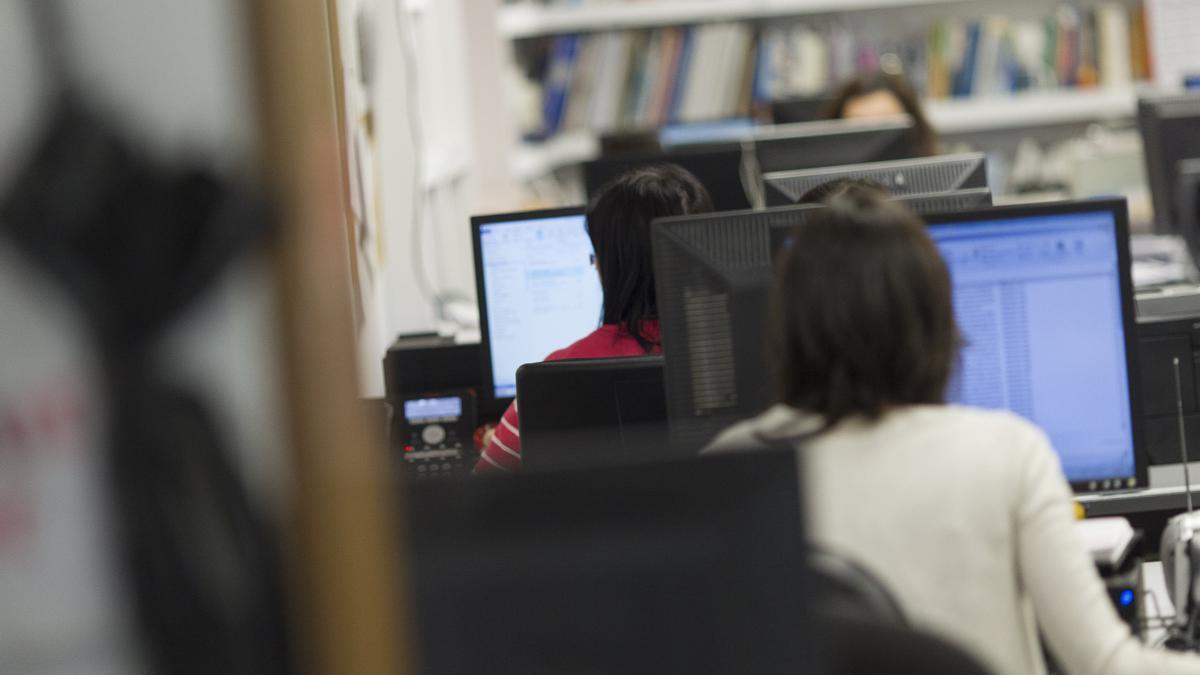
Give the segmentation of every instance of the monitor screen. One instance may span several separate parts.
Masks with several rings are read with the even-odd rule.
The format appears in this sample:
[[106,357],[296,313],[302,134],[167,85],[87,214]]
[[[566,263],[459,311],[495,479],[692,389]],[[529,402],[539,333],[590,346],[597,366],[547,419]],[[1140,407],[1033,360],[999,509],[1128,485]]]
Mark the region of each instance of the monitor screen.
[[1066,477],[1078,489],[1110,489],[1136,486],[1137,475],[1126,330],[1131,326],[1127,281],[1122,281],[1124,223],[1111,203],[1098,208],[1050,209],[1036,215],[1029,213],[933,217],[929,231],[947,262],[952,279],[955,310],[965,344],[947,393],[948,402],[1013,411],[1042,427],[1059,453]]
[[582,208],[475,218],[476,260],[486,368],[493,398],[500,399],[515,397],[516,371],[522,364],[542,361],[552,352],[570,345],[598,327],[601,318],[602,294],[598,275],[590,259],[593,252]]

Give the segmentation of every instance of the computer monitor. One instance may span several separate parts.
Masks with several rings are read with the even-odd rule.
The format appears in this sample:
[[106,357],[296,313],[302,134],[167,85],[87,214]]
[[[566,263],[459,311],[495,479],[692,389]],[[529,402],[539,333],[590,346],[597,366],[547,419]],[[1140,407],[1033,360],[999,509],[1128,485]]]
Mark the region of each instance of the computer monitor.
[[667,149],[617,154],[585,162],[582,166],[585,189],[589,200],[593,199],[600,189],[625,172],[640,167],[666,163],[677,164],[694,175],[709,193],[715,209],[719,211],[749,209],[751,204],[743,177],[743,151],[740,141],[676,146]]
[[785,124],[805,122],[820,120],[827,109],[831,106],[833,99],[828,96],[814,96],[812,97],[792,97],[771,102],[770,106],[772,121],[776,124]]
[[840,179],[851,178],[873,180],[895,195],[944,192],[975,188],[987,188],[986,156],[982,153],[959,154],[788,171],[764,173],[763,180],[766,190],[766,202],[768,206],[782,206],[799,202],[804,195],[817,186]]
[[762,331],[767,308],[772,252],[771,224],[786,228],[802,222],[817,205],[760,211],[746,211],[655,219],[652,225],[655,279],[663,350],[669,432],[673,444],[682,452],[699,450],[724,428],[763,409],[770,401],[763,350],[765,342]]
[[716,211],[743,210],[762,205],[762,172],[800,169],[903,158],[910,155],[912,123],[906,116],[881,120],[831,120],[748,129],[736,139],[737,132],[730,132],[728,140],[690,145],[674,145],[663,150],[610,156],[583,163],[584,186],[590,199],[608,182],[630,169],[659,163],[675,163],[692,172],[709,191]]
[[773,172],[806,169],[900,159],[912,156],[914,125],[908,116],[898,116],[893,118],[828,120],[764,127],[756,131],[753,138],[758,169],[764,174]]
[[525,364],[517,372],[517,402],[520,410],[523,471],[532,471],[621,465],[666,459],[673,455],[667,431],[666,405],[663,380],[663,360],[661,355],[635,357],[555,361]]
[[1141,98],[1138,102],[1138,121],[1143,141],[1147,175],[1150,185],[1156,232],[1173,234],[1180,227],[1183,216],[1179,211],[1180,205],[1177,190],[1179,184],[1178,171],[1180,161],[1200,157],[1200,92]]
[[762,451],[596,470],[522,474],[509,477],[415,484],[405,488],[408,561],[421,672],[433,675],[469,673],[521,674],[534,673],[766,673],[825,672],[812,663],[817,650],[810,622],[809,584],[803,552],[803,520],[795,452]]
[[1046,432],[1058,453],[1066,476],[1077,490],[1089,491],[1146,486],[1145,462],[1141,452],[1142,415],[1137,391],[1136,342],[1126,206],[1124,200],[1099,200],[998,208],[975,212],[935,215],[928,217],[929,232],[945,258],[952,277],[956,317],[966,343],[947,392],[948,401],[984,407],[1008,409],[1034,422]]
[[[1121,199],[1005,207],[927,215],[931,235],[946,257],[951,271],[959,323],[968,341],[948,395],[953,402],[1009,409],[1028,418],[1048,432],[1074,489],[1086,491],[1145,486],[1140,405],[1136,392],[1134,334],[1126,207]],[[703,444],[723,427],[769,405],[770,378],[762,352],[772,251],[783,245],[787,228],[801,225],[816,207],[803,206],[742,213],[655,220],[656,272],[661,307],[669,422],[673,440]]]
[[591,260],[593,252],[582,207],[480,216],[471,219],[482,344],[484,401],[502,401],[516,396],[516,370],[525,363],[541,361],[552,352],[565,347],[589,334],[601,324],[602,294],[598,276]]

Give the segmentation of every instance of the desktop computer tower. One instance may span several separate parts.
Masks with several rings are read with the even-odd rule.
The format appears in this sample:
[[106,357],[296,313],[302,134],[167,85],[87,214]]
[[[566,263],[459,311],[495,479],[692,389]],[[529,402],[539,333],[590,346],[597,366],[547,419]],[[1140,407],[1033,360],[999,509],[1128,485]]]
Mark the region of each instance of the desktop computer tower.
[[432,333],[399,335],[386,352],[383,364],[386,396],[390,398],[398,395],[426,393],[450,389],[476,388],[482,384],[480,343],[457,344],[450,338],[442,337]]
[[[1178,411],[1182,407],[1188,456],[1191,461],[1200,461],[1200,398],[1197,387],[1200,382],[1200,286],[1139,294],[1137,298],[1138,319],[1137,324],[1141,394],[1145,419],[1145,438],[1149,465],[1179,464],[1180,458]],[[1175,359],[1179,360],[1177,396]]]

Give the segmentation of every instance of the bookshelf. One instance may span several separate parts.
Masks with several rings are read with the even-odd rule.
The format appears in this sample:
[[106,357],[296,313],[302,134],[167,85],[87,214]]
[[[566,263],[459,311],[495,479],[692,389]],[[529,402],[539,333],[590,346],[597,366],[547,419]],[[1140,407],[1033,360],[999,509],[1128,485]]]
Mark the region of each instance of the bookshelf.
[[857,71],[872,68],[884,54],[900,59],[918,91],[924,92],[929,119],[941,135],[961,137],[1050,127],[1066,133],[1072,126],[1133,116],[1138,86],[1150,76],[1142,0],[1090,0],[1057,8],[1031,4],[1016,16],[1005,14],[1009,0],[631,0],[604,2],[517,2],[496,7],[495,24],[499,39],[529,70],[523,74],[540,93],[541,109],[525,108],[519,135],[547,140],[521,142],[507,161],[518,180],[527,181],[596,156],[598,129],[653,129],[665,124],[758,116],[766,102],[827,91]]
[[969,2],[974,0],[675,0],[668,2],[632,2],[576,7],[546,6],[526,2],[501,7],[498,16],[499,33],[503,37],[512,40],[567,33],[634,28],[646,28],[730,20],[748,20],[778,17],[792,17],[824,13]]
[[[1047,126],[1076,124],[1132,117],[1136,109],[1136,86],[1076,90],[1036,91],[1005,97],[936,100],[926,102],[926,110],[932,124],[944,136]],[[527,180],[547,174],[558,168],[592,159],[598,152],[598,139],[593,133],[579,131],[567,131],[540,143],[525,143],[520,145],[513,159],[512,170],[519,180]]]
[[512,171],[518,180],[527,181],[550,173],[557,168],[586,161],[599,155],[599,140],[595,134],[584,131],[567,131],[540,143],[524,143],[519,145],[512,159]]
[[984,97],[965,99],[943,99],[926,102],[926,110],[932,124],[941,135],[949,135],[1032,127],[1083,123],[1131,117],[1136,112],[1136,87],[1124,87],[1043,91],[1033,91],[1005,97]]

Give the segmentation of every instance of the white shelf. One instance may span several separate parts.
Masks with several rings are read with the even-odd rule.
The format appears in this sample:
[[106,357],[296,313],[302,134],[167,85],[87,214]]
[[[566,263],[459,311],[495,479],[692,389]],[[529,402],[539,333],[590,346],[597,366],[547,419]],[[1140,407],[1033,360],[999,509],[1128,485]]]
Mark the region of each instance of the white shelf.
[[665,26],[731,20],[752,19],[910,6],[924,4],[951,4],[967,0],[669,0],[626,2],[617,0],[610,3],[579,6],[546,6],[529,3],[501,6],[498,16],[499,33],[510,40],[546,35],[614,29]]
[[[1008,97],[990,97],[929,101],[925,106],[932,125],[942,135],[964,134],[1088,122],[1131,117],[1136,112],[1136,90],[1133,86],[1107,89],[1031,92]],[[519,180],[529,180],[546,174],[559,167],[588,160],[596,156],[599,146],[596,138],[592,133],[575,131],[561,134],[545,142],[520,145],[513,163],[513,171]]]
[[587,132],[566,132],[540,143],[526,143],[519,146],[513,159],[513,172],[518,179],[524,181],[531,180],[547,174],[557,168],[586,161],[599,154],[599,142],[594,134]]
[[1136,111],[1136,92],[1132,86],[1106,89],[1032,92],[1008,97],[984,97],[960,100],[945,100],[931,101],[926,104],[926,111],[931,123],[940,134],[946,135],[1075,123],[1131,117]]

